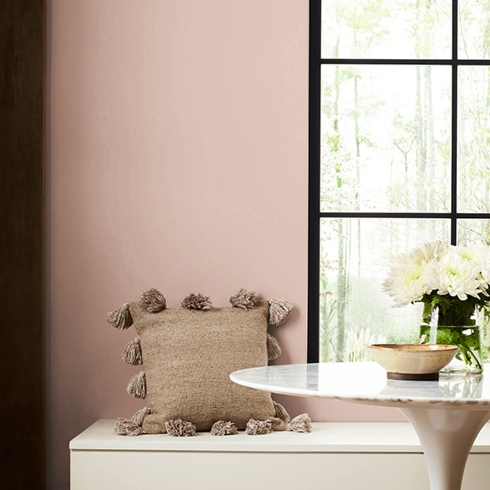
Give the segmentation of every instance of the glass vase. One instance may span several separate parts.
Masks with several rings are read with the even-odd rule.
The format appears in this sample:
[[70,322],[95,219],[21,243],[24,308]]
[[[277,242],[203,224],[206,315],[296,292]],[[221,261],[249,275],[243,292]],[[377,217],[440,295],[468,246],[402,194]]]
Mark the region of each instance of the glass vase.
[[479,374],[483,373],[482,349],[483,341],[479,307],[462,301],[458,305],[441,307],[437,306],[433,307],[428,304],[424,305],[423,319],[420,329],[419,343],[455,345],[459,347],[459,351],[451,362],[439,372],[443,374]]

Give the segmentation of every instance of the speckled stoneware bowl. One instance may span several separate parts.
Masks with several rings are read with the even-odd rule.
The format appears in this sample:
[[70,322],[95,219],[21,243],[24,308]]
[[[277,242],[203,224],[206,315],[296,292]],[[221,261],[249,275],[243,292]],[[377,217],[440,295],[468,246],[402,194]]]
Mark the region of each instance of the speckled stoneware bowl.
[[374,344],[368,346],[372,358],[386,370],[388,379],[421,380],[437,380],[439,376],[439,371],[450,362],[459,350],[458,346],[435,344]]

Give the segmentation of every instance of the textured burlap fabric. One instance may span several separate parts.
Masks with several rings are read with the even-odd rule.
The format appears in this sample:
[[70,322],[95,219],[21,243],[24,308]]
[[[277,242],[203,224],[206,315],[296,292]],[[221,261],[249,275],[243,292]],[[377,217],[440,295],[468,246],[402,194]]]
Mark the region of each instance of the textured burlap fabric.
[[284,429],[284,423],[275,417],[276,411],[270,394],[235,384],[228,378],[231,372],[249,367],[264,366],[268,364],[267,337],[269,306],[268,301],[261,301],[251,309],[231,308],[213,308],[205,310],[165,309],[157,313],[148,313],[138,302],[128,305],[140,340],[146,377],[146,396],[151,412],[143,421],[143,430],[147,433],[165,432],[165,421],[179,418],[193,423],[199,431],[208,431],[217,420],[233,421],[238,429],[244,429],[249,419],[265,420],[270,418],[277,429]]

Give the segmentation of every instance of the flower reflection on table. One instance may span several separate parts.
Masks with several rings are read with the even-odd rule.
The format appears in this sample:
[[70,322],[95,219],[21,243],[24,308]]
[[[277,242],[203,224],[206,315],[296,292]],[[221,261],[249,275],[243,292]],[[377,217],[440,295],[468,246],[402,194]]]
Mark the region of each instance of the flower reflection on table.
[[441,376],[439,382],[440,388],[446,397],[461,399],[474,398],[481,398],[483,386],[483,375],[474,375],[470,376],[462,375],[450,375],[448,376]]
[[380,391],[380,395],[389,396],[395,396],[399,395],[406,396],[411,391],[413,394],[412,399],[442,397],[453,399],[468,399],[481,398],[483,386],[483,375],[472,376],[462,375],[449,375],[447,376],[440,376],[439,381],[416,381],[394,380],[388,379],[384,388]]

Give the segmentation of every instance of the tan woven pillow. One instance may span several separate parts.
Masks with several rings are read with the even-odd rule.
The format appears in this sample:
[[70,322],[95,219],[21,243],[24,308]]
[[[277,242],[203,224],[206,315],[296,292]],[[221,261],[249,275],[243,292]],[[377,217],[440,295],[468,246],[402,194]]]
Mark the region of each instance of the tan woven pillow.
[[166,308],[165,298],[154,288],[142,295],[141,301],[127,304],[108,315],[109,322],[118,328],[126,328],[133,324],[139,336],[123,351],[123,359],[130,364],[144,364],[144,371],[134,376],[128,386],[128,392],[134,396],[147,399],[148,407],[136,414],[132,420],[118,419],[117,432],[123,434],[155,433],[170,432],[174,435],[192,435],[194,431],[213,430],[215,424],[220,435],[247,428],[250,421],[255,421],[250,433],[265,433],[271,430],[295,430],[285,409],[273,401],[270,394],[233,383],[229,378],[230,373],[240,369],[267,365],[269,359],[278,357],[280,349],[274,338],[267,333],[268,324],[282,324],[289,316],[293,304],[286,301],[258,301],[255,293],[242,290],[229,300],[236,306],[215,309],[207,297],[192,294],[181,303],[188,308]]

